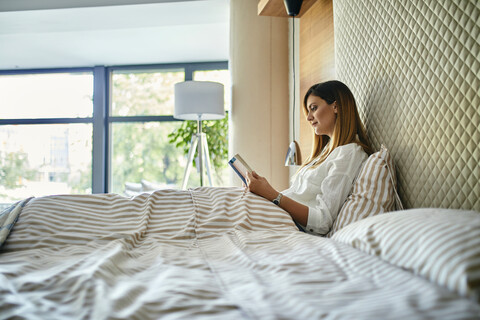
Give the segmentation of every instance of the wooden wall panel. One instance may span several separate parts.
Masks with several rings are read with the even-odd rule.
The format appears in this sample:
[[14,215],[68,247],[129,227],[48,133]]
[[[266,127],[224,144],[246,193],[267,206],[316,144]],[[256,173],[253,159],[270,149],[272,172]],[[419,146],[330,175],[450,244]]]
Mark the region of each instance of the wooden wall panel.
[[300,20],[300,50],[299,54],[300,70],[299,76],[300,80],[299,114],[300,116],[300,135],[299,142],[303,159],[306,159],[310,154],[313,135],[313,132],[303,113],[303,97],[311,85],[320,82],[335,79],[334,40],[333,9],[333,5],[332,0],[317,0],[303,15]]

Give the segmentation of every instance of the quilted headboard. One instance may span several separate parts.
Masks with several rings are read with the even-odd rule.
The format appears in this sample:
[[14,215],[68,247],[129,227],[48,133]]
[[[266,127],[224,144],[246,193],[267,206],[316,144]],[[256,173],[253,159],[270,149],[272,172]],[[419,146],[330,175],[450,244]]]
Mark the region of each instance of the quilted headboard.
[[480,5],[480,0],[405,0],[401,1],[355,0],[333,0],[334,21],[335,67],[337,78],[345,82],[353,91],[374,147],[378,149],[382,143],[390,150],[396,163],[400,196],[406,208],[433,207],[456,208],[480,210]]

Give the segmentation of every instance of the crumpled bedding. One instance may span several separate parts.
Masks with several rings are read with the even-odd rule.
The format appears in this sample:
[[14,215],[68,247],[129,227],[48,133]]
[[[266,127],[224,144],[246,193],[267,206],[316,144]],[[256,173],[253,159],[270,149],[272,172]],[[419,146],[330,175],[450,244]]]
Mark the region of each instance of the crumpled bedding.
[[17,202],[6,208],[0,212],[0,246],[4,244],[12,229],[15,224],[22,209],[25,205],[32,198],[28,198]]
[[300,232],[286,212],[269,202],[241,188],[219,188],[203,187],[189,190],[161,190],[131,198],[112,194],[52,196],[32,199],[23,207],[17,223],[0,252],[0,318],[49,319],[67,318],[72,319],[393,319],[476,319],[480,314],[480,306],[471,300],[467,299],[345,244]]

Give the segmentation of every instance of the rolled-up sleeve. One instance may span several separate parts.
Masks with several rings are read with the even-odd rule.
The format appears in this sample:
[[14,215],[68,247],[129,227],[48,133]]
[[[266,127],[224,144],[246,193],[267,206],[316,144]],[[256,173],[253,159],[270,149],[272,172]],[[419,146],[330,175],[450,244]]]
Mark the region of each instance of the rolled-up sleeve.
[[320,235],[327,234],[332,226],[334,221],[336,218],[340,209],[351,190],[353,180],[350,176],[343,174],[333,174],[335,175],[330,175],[325,178],[321,185],[320,193],[316,197],[314,206],[310,205],[308,212],[308,220],[306,229],[309,233],[322,234]]
[[315,194],[306,205],[309,207],[308,219],[306,227],[307,232],[323,235],[329,232],[343,204],[351,191],[355,179],[359,171],[361,166],[367,157],[366,153],[357,145],[353,146],[347,146],[349,145],[336,148],[329,157],[320,165],[324,167],[320,169],[323,173],[323,177],[317,177],[318,181],[309,181],[309,186],[315,189]]

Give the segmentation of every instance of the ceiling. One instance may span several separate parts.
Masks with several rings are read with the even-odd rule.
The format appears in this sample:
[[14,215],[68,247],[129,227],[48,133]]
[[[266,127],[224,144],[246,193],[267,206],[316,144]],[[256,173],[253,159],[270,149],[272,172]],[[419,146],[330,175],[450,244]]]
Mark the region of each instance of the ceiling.
[[229,40],[229,0],[53,0],[0,0],[0,70],[43,68],[81,67],[100,65],[124,65],[228,60]]

